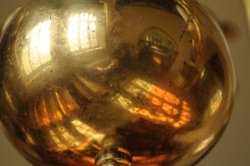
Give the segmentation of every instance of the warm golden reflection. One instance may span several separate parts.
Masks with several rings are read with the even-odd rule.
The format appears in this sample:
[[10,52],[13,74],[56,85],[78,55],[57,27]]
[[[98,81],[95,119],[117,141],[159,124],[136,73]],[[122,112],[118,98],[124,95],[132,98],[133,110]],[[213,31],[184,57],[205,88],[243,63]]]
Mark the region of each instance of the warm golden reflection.
[[133,157],[134,165],[139,166],[157,166],[161,165],[161,163],[167,160],[172,160],[176,158],[176,155],[172,155],[162,154],[164,155],[152,156],[135,156]]
[[190,13],[190,11],[187,6],[186,1],[182,0],[177,0],[177,1],[180,5],[181,6],[176,6],[176,10],[177,9],[179,13],[183,18],[186,22],[186,26],[182,33],[180,37],[180,40],[182,40],[182,39],[187,32],[190,32],[193,38],[191,41],[192,46],[197,49],[200,45],[202,38],[201,31],[199,25],[199,20]]
[[86,87],[93,92],[98,94],[105,95],[103,94],[107,93],[107,90],[106,90],[100,86],[96,83],[92,81],[88,80],[83,77],[79,75],[76,75],[76,77],[80,82],[80,83]]
[[145,56],[145,54],[152,54],[154,63],[160,66],[163,66],[166,70],[170,68],[173,64],[175,60],[178,53],[178,49],[176,44],[174,40],[165,32],[159,28],[155,27],[152,27],[148,29],[140,36],[139,43],[138,43],[141,50],[139,53],[139,56]]
[[211,110],[210,114],[212,115],[217,112],[219,107],[220,107],[222,100],[223,96],[222,91],[221,89],[218,89],[215,93],[210,102],[210,110]]
[[92,15],[94,14],[84,13],[80,13],[82,14],[78,14],[71,16],[70,16],[69,20],[68,35],[70,50],[73,51],[78,51],[89,48],[93,48],[97,47],[97,34],[96,16]]
[[73,134],[71,130],[65,125],[66,126],[61,126],[57,128],[56,127],[56,132],[58,132],[58,134],[65,143],[67,145],[70,147],[76,146],[74,147],[76,147],[80,145],[82,141],[77,139]]
[[27,41],[28,39],[28,44],[27,48],[23,51],[22,56],[22,65],[24,68],[25,73],[28,75],[34,70],[47,62],[51,59],[50,48],[50,27],[52,22],[51,20],[47,20],[42,22],[37,25],[27,34],[26,39]]
[[59,122],[64,120],[64,116],[65,117],[69,116],[72,112],[76,112],[79,111],[79,107],[80,108],[78,104],[70,93],[67,89],[63,89],[50,94],[50,95],[40,97],[40,100],[35,100],[33,105],[30,106],[31,117],[30,115],[30,117],[34,125],[34,126],[39,127],[49,126],[50,124]]
[[50,151],[62,152],[65,151],[69,150],[69,149],[73,151],[80,150],[84,150],[88,147],[91,146],[91,139],[87,139],[84,137],[75,136],[77,135],[77,133],[73,133],[71,128],[63,126],[59,126],[55,128],[50,130],[48,134],[48,137],[50,141],[49,148]]
[[194,151],[193,154],[199,153],[201,151],[207,148],[208,145],[211,144],[212,140],[213,141],[215,137],[215,135],[212,135],[202,141],[197,147]]
[[36,144],[34,140],[31,135],[27,133],[26,136],[26,142],[31,145],[35,145]]
[[4,94],[6,101],[8,105],[11,109],[11,113],[17,113],[18,109],[16,108],[14,103],[13,102],[12,96],[9,94],[9,90],[5,88],[7,87],[4,85],[3,86],[2,93]]
[[206,71],[206,68],[203,68],[201,71],[200,78],[203,79],[205,75]]
[[[192,165],[198,157],[203,155],[219,138],[230,116],[235,89],[235,79],[231,59],[224,40],[214,22],[202,11],[200,6],[192,0],[95,0],[40,0],[32,1],[18,11],[9,22],[0,38],[0,92],[0,121],[9,137],[26,158],[34,165],[93,166],[97,160],[108,166],[110,162],[128,165],[132,163],[137,166],[184,165]],[[214,138],[208,138],[213,134]]]
[[65,150],[67,147],[59,138],[55,132],[56,131],[50,130],[49,132],[49,136],[51,139],[50,145],[51,149],[59,151],[57,150]]
[[139,79],[134,79],[129,85],[126,89],[130,94],[136,98],[139,98],[150,104],[150,108],[143,108],[143,105],[137,105],[130,99],[118,94],[113,98],[114,102],[116,103],[124,109],[127,110],[133,114],[140,117],[151,121],[158,124],[168,124],[176,128],[182,127],[189,123],[191,119],[191,108],[188,102],[173,94],[173,92],[164,90],[158,87],[143,80]]
[[80,107],[73,97],[67,89],[63,89],[63,90],[57,92],[56,90],[55,93],[55,94],[58,104],[64,115],[66,115],[70,112],[79,110],[80,108]]
[[100,133],[99,133],[87,125],[82,122],[78,119],[76,119],[71,122],[74,126],[77,131],[82,134],[89,138],[90,138],[98,142],[98,143],[102,143],[101,142],[104,137],[104,134]]
[[100,150],[100,147],[93,142],[100,144],[103,139],[105,135],[102,133],[97,131],[86,124],[79,119],[73,119],[70,124],[67,125],[63,125],[63,123],[60,125],[56,127],[51,128],[48,133],[48,137],[50,140],[49,146],[51,151],[64,151],[70,149],[73,151],[78,150],[84,150],[89,147]]

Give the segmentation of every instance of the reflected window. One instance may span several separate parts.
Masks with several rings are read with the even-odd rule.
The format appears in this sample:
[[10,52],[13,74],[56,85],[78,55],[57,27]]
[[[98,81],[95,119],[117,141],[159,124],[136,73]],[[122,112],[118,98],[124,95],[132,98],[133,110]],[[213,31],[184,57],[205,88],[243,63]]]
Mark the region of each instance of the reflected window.
[[24,51],[22,57],[22,65],[24,68],[25,73],[28,75],[37,68],[41,66],[43,64],[49,61],[50,61],[51,57],[50,52],[50,32],[51,20],[47,20],[45,21],[40,23],[35,26],[27,35],[28,45]]
[[166,33],[160,29],[158,28],[152,27],[154,28],[150,28],[147,30],[140,36],[139,45],[140,50],[139,51],[139,57],[142,56],[142,58],[140,58],[145,60],[143,61],[147,61],[151,62],[151,61],[155,64],[163,66],[165,68],[170,68],[173,63],[177,55],[178,51],[177,46],[174,40]]
[[169,90],[165,90],[158,87],[144,80],[140,79],[134,79],[127,87],[125,90],[135,98],[127,98],[118,93],[113,99],[114,102],[122,108],[137,116],[141,117],[143,119],[149,120],[154,123],[163,124],[168,124],[175,128],[179,128],[183,127],[188,124],[191,120],[192,116],[191,105],[185,100],[178,96],[173,92]]
[[99,132],[98,132],[92,128],[88,126],[88,125],[84,123],[80,120],[78,119],[76,119],[71,122],[77,131],[82,134],[89,138],[90,138],[100,143],[101,143],[102,139],[103,141],[104,135],[105,134],[103,134]]
[[94,48],[98,46],[97,39],[97,33],[96,16],[92,15],[94,14],[84,13],[80,13],[82,14],[77,14],[70,17],[68,21],[69,21],[68,33],[69,45],[71,51],[78,51],[89,48]]

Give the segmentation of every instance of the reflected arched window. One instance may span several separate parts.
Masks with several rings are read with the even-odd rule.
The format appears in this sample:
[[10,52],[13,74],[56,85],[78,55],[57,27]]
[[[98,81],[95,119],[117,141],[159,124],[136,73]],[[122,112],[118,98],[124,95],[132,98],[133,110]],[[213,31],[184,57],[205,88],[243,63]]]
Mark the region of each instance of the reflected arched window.
[[28,34],[26,38],[28,44],[22,55],[22,65],[26,74],[28,75],[37,68],[43,64],[49,61],[50,61],[51,57],[50,52],[50,32],[51,20],[48,20],[41,22],[34,27]]
[[156,27],[154,27],[147,29],[140,37],[139,42],[139,46],[140,50],[138,56],[142,56],[145,57],[141,59],[148,59],[148,61],[152,61],[156,64],[163,66],[168,69],[173,63],[177,55],[178,51],[177,45],[176,44],[174,40],[166,33],[160,29]]
[[81,13],[81,14],[72,15],[69,19],[68,32],[69,46],[71,51],[79,51],[85,49],[91,48],[95,48],[98,46],[97,39],[97,33],[96,16],[92,15],[94,14],[85,13]]

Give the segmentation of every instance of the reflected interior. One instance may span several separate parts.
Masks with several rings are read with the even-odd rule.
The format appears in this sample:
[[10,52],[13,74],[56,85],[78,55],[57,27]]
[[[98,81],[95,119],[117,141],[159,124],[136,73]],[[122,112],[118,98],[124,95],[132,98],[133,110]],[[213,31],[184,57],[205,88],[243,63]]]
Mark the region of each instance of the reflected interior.
[[129,152],[133,158],[133,165],[138,166],[192,164],[202,156],[219,138],[228,120],[234,93],[234,81],[233,70],[228,51],[223,39],[217,28],[201,10],[197,3],[185,0],[167,1],[158,0],[152,1],[123,1],[117,0],[99,1],[57,0],[53,1],[45,0],[41,0],[34,2],[30,2],[19,11],[6,29],[1,42],[0,52],[1,56],[1,109],[0,117],[10,138],[28,160],[37,165],[94,165],[96,157],[102,149],[102,142],[105,137],[111,134],[119,134],[125,138],[128,145],[124,152]]

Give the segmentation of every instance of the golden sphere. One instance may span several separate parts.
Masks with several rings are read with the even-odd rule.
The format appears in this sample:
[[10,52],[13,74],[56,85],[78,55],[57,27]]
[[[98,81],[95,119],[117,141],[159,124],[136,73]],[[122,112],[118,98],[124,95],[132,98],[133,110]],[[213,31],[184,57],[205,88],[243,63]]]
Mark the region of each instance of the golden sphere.
[[1,63],[0,74],[1,81],[0,108],[0,116],[4,131],[20,152],[34,165],[43,165],[88,166],[99,165],[108,159],[110,149],[115,151],[112,155],[125,165],[145,166],[188,165],[192,164],[198,160],[217,142],[229,120],[235,93],[235,78],[231,58],[224,39],[218,26],[202,8],[195,1],[189,0],[78,0],[34,0],[17,11],[6,26],[1,37],[0,52]]

